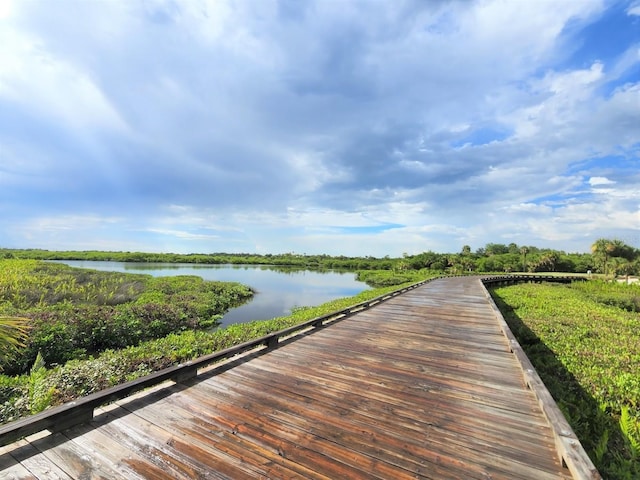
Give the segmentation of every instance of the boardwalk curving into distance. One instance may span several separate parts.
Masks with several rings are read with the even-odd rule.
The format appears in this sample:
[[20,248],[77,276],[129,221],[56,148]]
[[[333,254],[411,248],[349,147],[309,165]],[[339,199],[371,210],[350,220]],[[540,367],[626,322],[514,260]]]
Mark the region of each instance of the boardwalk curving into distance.
[[[0,478],[147,479],[233,479],[254,478],[277,479],[539,479],[600,478],[588,463],[582,472],[573,473],[564,465],[558,453],[558,435],[543,412],[545,397],[541,401],[514,350],[513,340],[503,331],[504,323],[477,277],[438,279],[343,320],[281,343],[277,348],[249,354],[180,383],[167,383],[98,410],[91,422],[52,434],[36,434],[0,449]],[[584,453],[563,424],[563,431],[578,458]]]

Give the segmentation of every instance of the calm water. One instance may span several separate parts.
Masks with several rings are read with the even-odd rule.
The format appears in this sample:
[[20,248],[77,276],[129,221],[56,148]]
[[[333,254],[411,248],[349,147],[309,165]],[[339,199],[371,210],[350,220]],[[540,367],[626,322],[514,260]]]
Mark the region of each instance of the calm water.
[[228,312],[222,319],[222,325],[272,318],[289,314],[293,307],[314,306],[334,299],[356,295],[369,287],[364,283],[356,281],[354,273],[305,271],[294,270],[290,271],[276,270],[263,266],[207,265],[117,262],[87,261],[63,261],[67,265],[98,270],[148,274],[158,276],[197,275],[206,280],[231,281],[250,286],[256,293],[250,302]]

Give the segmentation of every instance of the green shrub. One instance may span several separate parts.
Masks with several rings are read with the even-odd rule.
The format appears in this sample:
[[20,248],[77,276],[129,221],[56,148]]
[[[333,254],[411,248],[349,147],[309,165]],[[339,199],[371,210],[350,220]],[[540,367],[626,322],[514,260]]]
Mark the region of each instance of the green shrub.
[[414,283],[440,275],[438,273],[423,269],[423,270],[388,271],[386,270],[362,270],[357,272],[356,279],[363,282],[372,287],[377,288],[395,286],[410,283]]

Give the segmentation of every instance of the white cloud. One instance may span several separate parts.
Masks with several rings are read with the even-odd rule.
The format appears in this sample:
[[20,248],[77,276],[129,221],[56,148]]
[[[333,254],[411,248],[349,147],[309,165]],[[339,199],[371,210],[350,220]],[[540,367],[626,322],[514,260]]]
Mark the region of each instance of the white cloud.
[[551,206],[545,204],[525,203],[521,203],[516,205],[512,205],[502,208],[501,210],[510,214],[520,214],[542,216],[547,216],[553,213],[553,210]]
[[179,239],[190,240],[209,240],[218,239],[221,237],[218,235],[205,234],[199,233],[195,233],[187,231],[177,230],[151,228],[145,231],[155,233],[165,236],[175,237]]
[[616,183],[617,182],[607,179],[609,178],[603,177],[590,177],[588,181],[588,182],[591,186],[604,185],[611,185]]
[[640,3],[634,3],[636,4],[632,4],[627,10],[627,14],[633,16],[640,16]]
[[52,122],[63,122],[69,129],[82,131],[88,128],[104,128],[124,132],[128,129],[118,113],[88,75],[72,65],[53,56],[38,39],[10,31],[0,31],[0,42],[4,46],[0,51],[0,99],[21,105],[36,116],[47,118]]

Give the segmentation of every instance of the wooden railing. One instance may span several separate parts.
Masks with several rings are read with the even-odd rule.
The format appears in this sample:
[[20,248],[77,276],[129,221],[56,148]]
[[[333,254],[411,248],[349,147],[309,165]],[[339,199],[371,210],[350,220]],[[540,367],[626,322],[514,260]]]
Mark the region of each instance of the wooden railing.
[[328,324],[348,317],[356,313],[372,307],[382,302],[427,283],[434,279],[428,279],[352,306],[345,309],[315,318],[302,323],[234,346],[196,359],[182,364],[164,369],[145,376],[89,395],[25,418],[0,426],[0,446],[4,446],[26,436],[45,430],[57,432],[92,420],[95,408],[127,397],[136,392],[159,384],[169,380],[180,382],[195,377],[199,370],[210,365],[259,348],[275,348],[281,340],[310,329],[316,329]]
[[514,274],[512,275],[494,275],[481,278],[482,281],[485,286],[510,285],[520,283],[541,283],[545,282],[566,283],[570,283],[576,281],[584,281],[588,279],[584,276],[548,275],[518,274]]
[[[559,457],[571,473],[574,479],[587,480],[601,480],[602,478],[595,466],[587,454],[576,435],[543,382],[523,349],[510,329],[503,316],[490,294],[486,291],[487,298],[500,324],[503,333],[509,342],[510,350],[515,356],[521,367],[526,385],[535,395],[539,405],[553,432],[556,451]],[[570,283],[574,281],[584,281],[588,279],[580,276],[550,276],[528,275],[511,275],[507,276],[494,276],[480,279],[485,286],[493,286],[508,285],[525,282],[532,282],[539,283],[543,282]]]

